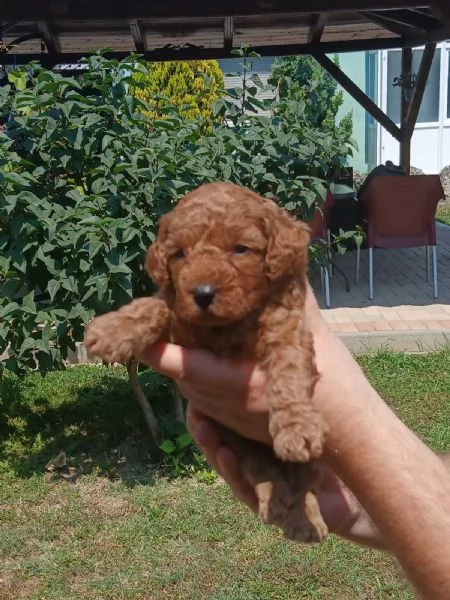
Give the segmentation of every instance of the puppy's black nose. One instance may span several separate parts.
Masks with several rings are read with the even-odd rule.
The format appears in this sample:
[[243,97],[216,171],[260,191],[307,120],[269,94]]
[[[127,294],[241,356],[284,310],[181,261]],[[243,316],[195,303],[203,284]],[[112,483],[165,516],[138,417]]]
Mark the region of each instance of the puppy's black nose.
[[214,286],[207,284],[196,287],[193,292],[194,299],[197,305],[202,308],[205,309],[209,307],[213,301],[216,293],[216,290]]

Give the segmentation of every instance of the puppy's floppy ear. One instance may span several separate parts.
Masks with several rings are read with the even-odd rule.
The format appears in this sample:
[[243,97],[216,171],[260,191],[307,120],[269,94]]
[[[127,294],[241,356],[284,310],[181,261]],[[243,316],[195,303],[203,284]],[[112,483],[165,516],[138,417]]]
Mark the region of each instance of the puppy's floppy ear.
[[304,275],[307,271],[308,251],[308,246],[310,239],[309,227],[303,222],[290,217],[284,210],[274,205],[271,209],[266,219],[266,229],[268,236],[268,244],[266,254],[266,270],[268,278],[273,281]]
[[156,241],[148,248],[147,254],[145,262],[146,269],[149,275],[158,286],[162,289],[166,288],[170,282],[170,277],[168,269],[168,261],[165,242],[167,237],[168,227],[168,215],[164,215],[160,220],[159,229]]

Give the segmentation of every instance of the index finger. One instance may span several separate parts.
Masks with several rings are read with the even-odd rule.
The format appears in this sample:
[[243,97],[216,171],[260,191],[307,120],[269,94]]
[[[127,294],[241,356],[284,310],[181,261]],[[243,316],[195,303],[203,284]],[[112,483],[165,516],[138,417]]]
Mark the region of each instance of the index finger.
[[188,382],[192,381],[199,385],[207,387],[216,386],[240,389],[264,384],[264,375],[251,361],[232,361],[215,357],[212,353],[205,350],[193,348],[187,349],[172,343],[160,343],[148,348],[138,359],[163,374],[175,380]]

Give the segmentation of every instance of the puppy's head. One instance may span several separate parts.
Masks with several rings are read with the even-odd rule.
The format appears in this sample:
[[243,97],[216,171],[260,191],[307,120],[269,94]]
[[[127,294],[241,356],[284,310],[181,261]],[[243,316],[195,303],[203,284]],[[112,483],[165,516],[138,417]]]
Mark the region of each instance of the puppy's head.
[[180,318],[190,323],[214,326],[226,325],[240,320],[264,305],[273,289],[295,278],[305,276],[307,265],[308,230],[305,224],[294,220],[273,202],[263,198],[245,188],[229,183],[215,183],[202,186],[189,194],[179,202],[172,212],[162,218],[157,240],[149,249],[146,262],[147,270],[155,282],[174,299],[173,308]]

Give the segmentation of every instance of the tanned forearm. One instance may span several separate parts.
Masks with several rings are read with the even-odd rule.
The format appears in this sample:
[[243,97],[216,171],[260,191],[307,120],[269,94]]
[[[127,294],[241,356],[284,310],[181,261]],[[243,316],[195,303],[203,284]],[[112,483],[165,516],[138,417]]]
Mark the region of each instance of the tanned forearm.
[[[385,541],[386,546],[394,553],[422,598],[428,600],[449,600],[450,593],[450,454],[439,458],[408,429],[394,414],[368,383],[349,353],[347,363],[342,365],[345,376],[345,384],[323,379],[317,385],[325,388],[316,395],[328,399],[318,407],[331,426],[326,453],[328,463],[355,494],[380,532],[379,542]],[[328,345],[341,344],[338,340],[329,338]],[[345,400],[331,390],[345,392]]]
[[[333,532],[355,543],[377,549],[389,551],[388,544],[366,511],[360,506],[357,517],[353,519],[351,523],[345,523]],[[450,477],[450,454],[442,454],[438,456],[443,463]],[[358,506],[360,504],[355,498],[355,502]],[[450,510],[450,497],[449,499],[449,512]]]

